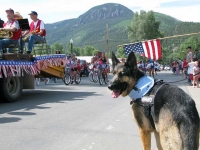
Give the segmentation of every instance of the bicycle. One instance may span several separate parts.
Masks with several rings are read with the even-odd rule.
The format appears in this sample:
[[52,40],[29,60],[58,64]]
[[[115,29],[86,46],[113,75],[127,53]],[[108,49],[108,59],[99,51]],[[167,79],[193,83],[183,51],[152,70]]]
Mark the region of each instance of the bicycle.
[[69,85],[71,82],[70,69],[71,71],[70,67],[66,66],[68,67],[65,67],[65,71],[63,72],[65,72],[64,76],[63,81],[66,85]]
[[74,81],[76,84],[80,84],[81,80],[81,77],[79,72],[77,70],[76,74],[76,76],[74,72],[75,71],[71,71],[70,73],[71,83],[72,85]]
[[104,81],[105,84],[107,84],[107,79],[106,66],[105,64],[102,64],[100,67],[98,74],[98,76],[99,84],[102,85]]
[[98,69],[96,68],[92,65],[89,67],[90,71],[89,75],[89,79],[91,82],[95,82],[95,84],[98,80]]
[[89,71],[89,80],[92,82],[94,82],[93,77],[94,71],[93,73],[94,67],[92,64],[89,66],[90,73]]
[[99,70],[96,68],[94,68],[93,75],[93,79],[94,83],[98,82],[98,74]]

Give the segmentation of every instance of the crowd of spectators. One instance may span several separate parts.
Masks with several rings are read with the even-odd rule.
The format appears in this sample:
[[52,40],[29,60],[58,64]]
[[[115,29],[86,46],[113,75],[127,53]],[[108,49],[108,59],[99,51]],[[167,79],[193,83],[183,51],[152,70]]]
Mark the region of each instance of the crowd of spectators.
[[177,74],[183,73],[187,75],[187,77],[188,81],[187,81],[189,85],[193,85],[193,87],[199,87],[198,81],[200,77],[199,73],[200,71],[200,54],[198,50],[196,48],[193,53],[191,46],[188,46],[187,49],[187,53],[183,52],[184,56],[184,60],[181,60],[180,57],[177,61],[173,61],[171,64],[172,69],[173,73],[179,75]]

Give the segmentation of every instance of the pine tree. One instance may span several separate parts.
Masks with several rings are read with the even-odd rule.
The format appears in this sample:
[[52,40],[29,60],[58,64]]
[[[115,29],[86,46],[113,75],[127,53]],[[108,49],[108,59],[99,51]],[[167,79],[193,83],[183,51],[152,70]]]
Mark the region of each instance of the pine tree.
[[160,22],[155,20],[155,17],[153,11],[146,12],[142,10],[141,10],[139,15],[138,12],[135,13],[131,24],[132,25],[128,26],[128,36],[131,41],[132,42],[136,42],[146,40],[154,39],[159,37],[163,37],[163,35],[159,30]]

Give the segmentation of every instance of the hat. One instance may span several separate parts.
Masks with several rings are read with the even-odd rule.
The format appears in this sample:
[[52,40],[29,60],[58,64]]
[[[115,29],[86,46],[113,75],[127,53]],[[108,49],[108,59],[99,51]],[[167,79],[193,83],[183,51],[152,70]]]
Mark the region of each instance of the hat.
[[20,14],[19,12],[15,12],[14,14],[14,18],[19,19],[23,19],[23,18]]
[[5,11],[5,12],[9,12],[9,11],[14,14],[14,10],[10,8],[6,10]]
[[36,13],[38,12],[32,11],[27,15],[39,15]]
[[189,46],[185,49],[191,49],[191,46]]

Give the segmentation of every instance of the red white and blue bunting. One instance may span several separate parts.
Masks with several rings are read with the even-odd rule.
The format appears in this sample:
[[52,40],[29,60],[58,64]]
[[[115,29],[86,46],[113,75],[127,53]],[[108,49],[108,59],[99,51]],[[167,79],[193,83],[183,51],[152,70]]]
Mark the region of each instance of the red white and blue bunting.
[[67,59],[65,54],[57,54],[55,55],[43,56],[39,56],[35,57],[33,62],[25,61],[13,61],[1,60],[0,63],[0,78],[4,78],[18,76],[23,76],[23,73],[26,72],[26,73],[31,75],[35,75],[39,74],[41,70],[46,68],[49,66],[57,66],[64,65],[64,66],[68,64],[69,62]]

